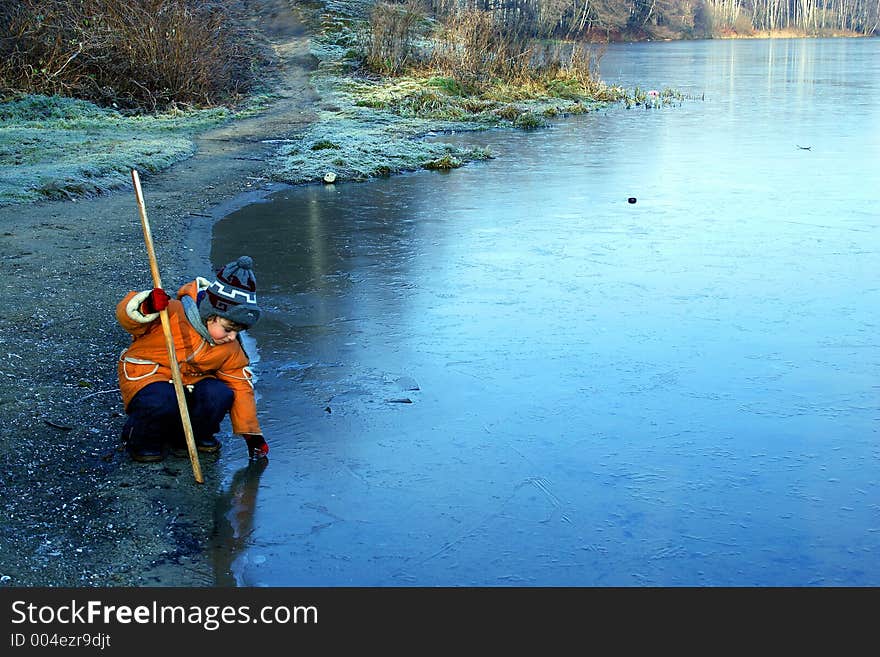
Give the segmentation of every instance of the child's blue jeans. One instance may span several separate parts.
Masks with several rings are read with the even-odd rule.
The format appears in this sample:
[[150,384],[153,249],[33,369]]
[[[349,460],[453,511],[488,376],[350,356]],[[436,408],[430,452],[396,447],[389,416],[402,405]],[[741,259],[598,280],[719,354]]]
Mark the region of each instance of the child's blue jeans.
[[[146,386],[133,397],[127,408],[128,418],[122,435],[131,443],[185,445],[185,437],[174,385],[169,382],[156,382]],[[218,432],[222,421],[231,408],[234,395],[232,390],[224,383],[214,378],[205,378],[190,387],[184,387],[190,419],[195,439],[209,438]]]

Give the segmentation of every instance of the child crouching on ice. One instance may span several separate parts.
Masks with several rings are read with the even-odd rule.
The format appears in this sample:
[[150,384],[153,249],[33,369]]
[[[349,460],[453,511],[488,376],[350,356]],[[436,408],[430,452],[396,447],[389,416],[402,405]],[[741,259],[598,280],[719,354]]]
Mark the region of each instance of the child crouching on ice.
[[117,306],[116,315],[121,326],[132,335],[132,344],[121,354],[118,366],[119,384],[127,418],[123,433],[123,441],[132,459],[141,462],[162,461],[166,445],[177,455],[186,456],[188,452],[169,361],[166,342],[159,316],[160,310],[167,310],[196,446],[199,452],[216,453],[221,446],[215,435],[228,412],[234,432],[245,438],[250,459],[265,458],[269,450],[257,420],[256,406],[249,360],[242,346],[239,333],[251,327],[260,317],[252,258],[243,256],[219,270],[214,281],[199,277],[179,288],[176,299],[170,299],[162,289],[129,292]]

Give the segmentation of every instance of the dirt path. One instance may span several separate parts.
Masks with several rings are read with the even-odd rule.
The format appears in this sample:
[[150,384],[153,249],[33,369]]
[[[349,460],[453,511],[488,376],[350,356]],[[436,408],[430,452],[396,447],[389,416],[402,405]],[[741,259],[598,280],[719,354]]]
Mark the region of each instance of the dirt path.
[[[134,195],[129,189],[98,198],[0,208],[0,270],[3,276],[0,310],[0,488],[3,492],[3,519],[0,523],[0,586],[211,586],[214,582],[209,546],[220,487],[217,457],[201,458],[205,484],[195,484],[188,459],[169,459],[157,464],[133,464],[119,449],[119,434],[124,421],[115,375],[116,359],[130,339],[114,321],[115,304],[128,290],[152,287]],[[279,59],[277,100],[261,115],[215,129],[198,137],[196,154],[162,173],[140,176],[164,286],[169,289],[196,275],[210,275],[210,240],[213,223],[238,204],[264,192],[264,162],[275,146],[266,141],[293,137],[312,122],[318,98],[307,81],[313,64],[308,51],[308,29],[287,0],[251,0],[245,2]],[[219,458],[246,461],[246,452],[236,437],[229,437]]]

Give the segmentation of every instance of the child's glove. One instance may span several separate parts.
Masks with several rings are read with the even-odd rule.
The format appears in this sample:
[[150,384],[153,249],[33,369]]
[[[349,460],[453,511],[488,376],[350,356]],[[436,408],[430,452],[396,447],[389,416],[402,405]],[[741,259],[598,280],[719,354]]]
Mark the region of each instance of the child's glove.
[[159,312],[167,308],[169,300],[169,297],[165,291],[160,288],[154,288],[142,304],[142,309],[145,314],[151,314]]
[[244,436],[247,443],[249,459],[252,460],[257,460],[263,458],[267,458],[269,447],[262,435],[258,434],[245,434]]

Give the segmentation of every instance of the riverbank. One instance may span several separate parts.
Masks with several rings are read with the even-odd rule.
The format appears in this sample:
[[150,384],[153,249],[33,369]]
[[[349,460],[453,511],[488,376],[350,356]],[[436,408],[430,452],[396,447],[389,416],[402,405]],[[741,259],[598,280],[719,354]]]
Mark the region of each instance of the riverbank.
[[[561,117],[598,110],[610,103],[663,105],[680,100],[671,89],[649,99],[645,90],[629,90],[605,85],[594,77],[602,46],[578,47],[576,56],[555,55],[559,71],[510,82],[499,79],[468,90],[462,81],[427,66],[390,78],[364,70],[361,59],[371,3],[365,0],[348,0],[296,6],[300,23],[308,23],[310,34],[307,56],[311,82],[322,99],[307,130],[289,137],[272,139],[261,174],[274,181],[293,185],[320,182],[330,172],[336,182],[357,181],[414,170],[455,168],[472,161],[491,158],[492,153],[421,139],[427,134],[506,127],[528,130],[544,126]],[[193,155],[198,137],[219,126],[236,125],[252,116],[265,117],[264,110],[274,102],[276,81],[270,66],[256,92],[236,106],[197,110],[176,108],[153,115],[132,115],[71,98],[36,96],[16,97],[0,105],[0,164],[6,169],[0,179],[0,206],[58,199],[80,199],[130,188],[129,170],[134,162],[142,172],[159,172]],[[264,52],[283,78],[287,46],[272,41],[294,10],[289,0],[241,0],[254,19],[253,51]]]
[[[124,419],[116,381],[116,359],[129,340],[114,319],[115,304],[128,290],[152,287],[135,198],[129,188],[93,197],[0,207],[0,258],[5,276],[0,323],[0,344],[5,357],[1,368],[0,421],[4,429],[0,447],[0,487],[4,492],[3,521],[0,525],[0,586],[203,586],[215,583],[209,548],[220,484],[219,459],[247,460],[246,451],[237,437],[226,436],[221,456],[201,455],[204,484],[195,483],[188,459],[169,459],[157,464],[134,464],[120,450],[119,437]],[[140,175],[164,286],[173,288],[195,275],[210,275],[211,226],[235,204],[256,198],[270,188],[263,169],[275,146],[266,140],[291,139],[314,120],[319,99],[307,80],[313,66],[306,27],[283,0],[261,0],[260,13],[274,28],[268,36],[280,62],[273,104],[262,113],[206,130],[193,139],[193,155],[160,173]]]

